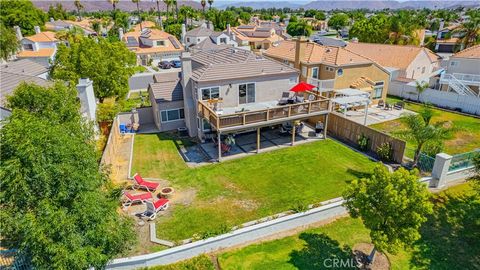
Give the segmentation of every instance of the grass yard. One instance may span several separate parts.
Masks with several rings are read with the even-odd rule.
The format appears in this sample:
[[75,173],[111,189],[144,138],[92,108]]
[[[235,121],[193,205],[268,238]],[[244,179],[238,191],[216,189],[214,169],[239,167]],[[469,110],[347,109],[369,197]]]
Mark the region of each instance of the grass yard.
[[[472,151],[480,147],[480,119],[455,113],[445,111],[437,109],[434,110],[436,114],[431,121],[449,121],[453,123],[454,127],[458,129],[451,138],[445,141],[445,152],[452,155]],[[387,133],[391,133],[397,130],[404,128],[404,124],[398,119],[369,126],[371,127]],[[408,157],[413,158],[416,145],[411,141],[407,141],[407,145],[405,155]],[[406,109],[413,111],[421,111],[421,105],[406,103]],[[390,104],[401,100],[400,98],[390,97],[387,100]]]
[[[448,190],[433,197],[436,204],[434,213],[421,229],[422,237],[412,248],[400,251],[396,255],[388,254],[392,269],[480,269],[480,263],[480,201],[479,196],[475,196],[470,185],[464,184]],[[318,228],[308,230],[297,235],[250,246],[222,254],[218,258],[221,268],[226,270],[233,269],[275,269],[279,270],[296,269],[323,269],[323,260],[330,258],[348,258],[352,248],[355,244],[363,242],[371,242],[368,231],[359,219],[354,219],[347,217]]]
[[[130,112],[133,108],[146,107],[151,106],[148,91],[144,90],[146,91],[131,92],[129,97],[125,100],[121,102],[121,109],[119,109],[123,112]],[[143,101],[142,103],[142,99],[143,97]]]
[[175,203],[168,211],[168,216],[157,217],[157,237],[172,240],[181,240],[195,236],[201,238],[225,232],[235,225],[291,209],[298,206],[322,201],[340,196],[345,186],[352,180],[370,173],[375,164],[364,156],[342,145],[331,140],[322,141],[305,144],[261,154],[192,169],[187,167],[177,151],[178,145],[189,142],[174,139],[166,134],[135,135],[133,172],[139,172],[145,177],[167,179],[178,192],[177,196],[183,197],[184,203]]

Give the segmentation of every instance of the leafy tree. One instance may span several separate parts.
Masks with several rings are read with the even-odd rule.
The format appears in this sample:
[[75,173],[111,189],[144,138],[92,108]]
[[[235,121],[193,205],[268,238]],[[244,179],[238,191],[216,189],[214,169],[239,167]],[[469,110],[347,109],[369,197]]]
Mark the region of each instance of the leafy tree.
[[76,42],[71,39],[69,48],[63,44],[59,44],[57,53],[51,69],[51,76],[56,79],[61,79],[70,82],[75,85],[79,78],[90,78],[93,82],[94,89],[96,97],[102,102],[104,98],[113,96],[124,97],[128,90],[128,79],[135,71],[136,57],[134,53],[128,50],[123,42],[111,42],[102,38],[96,40],[92,38],[85,37]]
[[466,12],[466,13],[470,18],[469,20],[463,23],[457,28],[452,32],[457,33],[461,33],[463,37],[459,40],[464,46],[466,48],[473,46],[480,43],[480,10],[476,9],[476,10],[473,9]]
[[384,14],[380,14],[371,17],[367,19],[363,19],[355,21],[349,32],[350,37],[354,37],[358,38],[360,42],[380,43],[384,43],[389,37],[389,29],[390,29],[388,17]]
[[242,12],[239,14],[239,18],[243,23],[248,24],[250,21],[251,17],[250,13],[246,12]]
[[11,56],[15,54],[18,49],[19,48],[20,44],[13,29],[10,29],[6,27],[1,23],[0,24],[0,59],[8,60]]
[[232,11],[224,11],[222,14],[221,18],[222,20],[222,25],[218,28],[225,29],[227,24],[229,24],[232,26],[237,26],[238,24],[238,18],[236,13]]
[[61,3],[58,3],[54,5],[56,6],[50,5],[47,14],[49,18],[52,18],[56,20],[64,20],[68,18],[68,15],[66,11],[63,7]]
[[205,8],[207,3],[206,0],[201,0],[201,3],[200,1],[202,8],[202,13],[205,14]]
[[85,8],[84,7],[81,3],[80,0],[75,0],[74,3],[75,8],[76,6],[78,17],[79,15],[80,20],[82,20],[81,11],[81,10]]
[[0,22],[4,24],[7,28],[13,28],[13,26],[18,26],[21,28],[23,35],[30,35],[35,34],[34,26],[43,26],[47,20],[47,15],[41,10],[37,8],[29,1],[5,0],[1,0],[0,17]]
[[313,27],[305,22],[307,21],[302,20],[298,22],[293,22],[288,24],[287,29],[287,33],[293,36],[307,36],[307,37],[311,35],[313,31],[312,28]]
[[429,86],[428,82],[420,82],[416,81],[417,98],[417,101],[420,101],[420,96]]
[[180,6],[180,11],[179,11],[183,18],[184,18],[184,22],[188,30],[188,19],[193,17],[195,14],[195,12],[192,7],[188,6],[182,6],[181,8]]
[[304,17],[310,17],[314,18],[318,20],[325,20],[326,18],[325,12],[313,9],[308,9],[310,10],[306,10],[304,14]]
[[348,25],[349,19],[348,15],[347,15],[344,13],[335,13],[328,21],[328,25],[337,31],[343,28]]
[[439,141],[443,141],[451,136],[454,127],[449,127],[446,125],[447,121],[439,121],[431,124],[431,120],[434,115],[433,110],[428,106],[426,104],[418,114],[405,114],[399,119],[405,124],[407,129],[396,132],[400,137],[409,140],[414,141],[416,145],[416,148],[414,156],[413,166],[416,167],[418,163],[422,149],[428,143],[434,143]]
[[211,9],[214,2],[214,0],[209,0],[207,1],[209,5],[209,9]]
[[0,214],[3,246],[18,249],[29,258],[36,269],[87,269],[91,267],[102,269],[111,258],[128,248],[134,239],[131,221],[127,218],[118,214],[116,210],[118,201],[107,192],[108,177],[100,167],[95,152],[95,142],[92,126],[81,117],[75,89],[59,83],[49,88],[23,83],[8,100],[8,105],[12,110],[12,114],[0,131],[2,150],[0,154],[0,175],[2,179],[0,183]]
[[165,28],[165,30],[166,32],[175,36],[178,38],[182,37],[181,36],[181,32],[182,32],[181,28],[182,28],[181,24],[168,24]]
[[352,217],[356,218],[360,217],[365,225],[370,231],[370,236],[374,245],[372,252],[369,257],[370,261],[373,261],[376,250],[393,253],[397,251],[401,248],[412,244],[421,237],[419,229],[423,223],[427,220],[426,216],[432,212],[432,205],[429,201],[430,195],[425,185],[421,184],[418,180],[417,171],[408,171],[401,168],[391,174],[383,165],[377,165],[371,177],[353,181],[347,188],[344,194],[345,201],[345,205]]

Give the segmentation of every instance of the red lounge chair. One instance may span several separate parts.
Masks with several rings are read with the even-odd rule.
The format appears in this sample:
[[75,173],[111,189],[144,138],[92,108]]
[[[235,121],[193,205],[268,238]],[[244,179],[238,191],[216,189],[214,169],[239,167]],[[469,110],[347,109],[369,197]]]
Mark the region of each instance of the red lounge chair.
[[124,200],[122,204],[124,208],[128,208],[130,206],[135,203],[140,203],[144,204],[145,202],[153,200],[153,197],[151,193],[150,192],[146,193],[136,194],[131,194],[125,191],[124,191],[123,195],[125,196]]
[[148,191],[152,192],[156,190],[158,188],[159,184],[159,183],[152,182],[146,181],[137,173],[133,176],[135,184],[134,182],[133,188],[142,188],[147,190]]
[[147,207],[146,211],[141,214],[142,217],[146,217],[150,220],[155,220],[156,216],[159,211],[166,210],[169,206],[169,200],[164,198],[162,198],[156,201],[157,202],[146,201],[146,205]]

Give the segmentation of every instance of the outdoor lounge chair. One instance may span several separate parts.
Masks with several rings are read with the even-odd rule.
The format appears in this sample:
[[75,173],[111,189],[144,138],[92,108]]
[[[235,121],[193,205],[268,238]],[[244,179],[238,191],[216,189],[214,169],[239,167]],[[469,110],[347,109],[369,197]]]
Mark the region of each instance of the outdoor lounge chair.
[[146,181],[137,173],[136,173],[133,178],[134,180],[133,188],[141,188],[151,192],[154,191],[158,188],[159,184],[154,182]]
[[123,202],[122,205],[124,208],[125,209],[135,203],[140,203],[145,204],[146,201],[150,201],[153,200],[153,197],[151,193],[150,192],[138,194],[131,194],[128,192],[124,191],[123,195],[125,197]]
[[383,100],[379,100],[379,101],[377,105],[378,108],[383,108],[385,106],[385,102]]
[[161,198],[155,202],[147,201],[146,202],[147,209],[144,212],[139,215],[145,218],[146,216],[149,220],[153,220],[157,217],[156,216],[159,211],[166,210],[169,206],[169,200],[164,198]]
[[402,110],[404,107],[404,102],[397,102],[394,104],[394,108],[398,110]]
[[286,105],[288,102],[290,94],[289,92],[283,92],[282,94],[282,98],[279,100],[278,105]]

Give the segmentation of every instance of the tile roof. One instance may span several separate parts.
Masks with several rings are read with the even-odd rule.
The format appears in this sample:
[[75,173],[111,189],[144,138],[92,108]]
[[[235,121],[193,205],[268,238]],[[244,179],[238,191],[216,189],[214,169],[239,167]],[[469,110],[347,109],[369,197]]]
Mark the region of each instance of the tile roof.
[[285,40],[283,37],[277,34],[273,28],[263,27],[258,27],[254,25],[239,25],[241,26],[231,28],[234,33],[235,33],[237,38],[241,40],[250,41],[264,41],[277,42]]
[[[155,28],[148,28],[147,26],[151,25],[152,22],[147,21],[142,23],[144,26],[143,32],[140,31],[139,25],[135,26],[133,31],[125,33],[123,40],[131,50],[138,54],[143,54],[165,52],[179,52],[184,51],[183,47],[176,37],[168,33]],[[166,42],[166,46],[149,46],[142,44],[141,39],[143,38],[154,40],[163,40]],[[174,45],[173,45],[172,40],[176,41],[180,45],[176,49]],[[133,38],[137,43],[131,43]]]
[[452,57],[463,58],[469,58],[476,59],[480,59],[480,45],[477,45],[463,50],[453,55]]
[[[343,65],[358,64],[372,63],[373,61],[365,57],[344,48],[325,46],[320,45],[315,43],[307,42],[304,55],[301,56],[301,62],[308,63],[321,63],[339,66]],[[277,46],[272,47],[263,53],[267,56],[289,60],[291,62],[295,61],[295,52],[296,42],[287,40],[282,42]]]
[[55,49],[53,48],[44,48],[36,51],[24,50],[17,53],[17,57],[20,58],[25,58],[44,57],[50,57],[55,53]]
[[177,101],[183,100],[183,88],[180,80],[181,76],[181,72],[173,72],[171,73],[166,73],[156,74],[154,77],[154,82],[149,84],[149,87],[152,91],[154,97],[156,101],[164,102]]
[[422,47],[403,45],[378,44],[366,43],[355,43],[351,42],[347,44],[346,49],[359,54],[363,56],[367,57],[375,61],[381,65],[385,67],[393,67],[401,69],[406,69],[415,59],[422,52],[426,53],[429,58],[431,62],[435,62],[439,60],[440,57],[431,51],[427,49]]
[[201,42],[196,45],[195,45],[191,47],[193,50],[203,51],[201,50],[212,50],[210,51],[220,50],[229,47],[233,47],[233,45],[229,44],[217,44],[213,42],[211,38],[206,38]]
[[18,85],[23,82],[30,82],[35,83],[42,86],[47,86],[51,85],[51,82],[46,80],[39,77],[26,75],[22,74],[17,74],[3,71],[3,68],[0,73],[1,80],[0,81],[0,104],[5,105],[6,97],[11,94]]
[[298,75],[298,70],[278,62],[265,58],[250,51],[236,48],[226,48],[221,50],[213,52],[211,51],[204,51],[197,53],[192,56],[192,61],[197,62],[201,66],[193,70],[192,77],[195,81],[211,81],[235,79],[263,76],[268,76],[284,74]]
[[59,40],[55,37],[55,32],[48,31],[44,31],[34,35],[26,37],[24,38],[35,42],[55,42]]
[[214,32],[206,27],[199,26],[201,27],[198,27],[186,32],[186,36],[202,37],[206,37],[211,35]]
[[40,75],[48,72],[48,68],[45,67],[45,66],[31,60],[27,59],[20,59],[22,60],[18,60],[4,63],[0,65],[1,72],[5,72],[18,74],[32,76],[38,76]]

